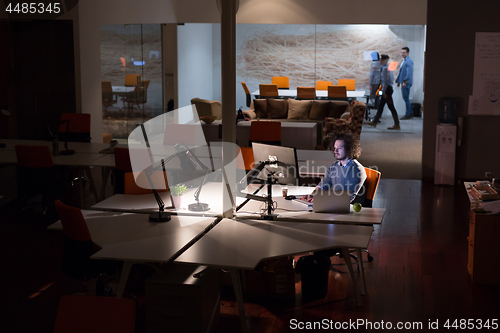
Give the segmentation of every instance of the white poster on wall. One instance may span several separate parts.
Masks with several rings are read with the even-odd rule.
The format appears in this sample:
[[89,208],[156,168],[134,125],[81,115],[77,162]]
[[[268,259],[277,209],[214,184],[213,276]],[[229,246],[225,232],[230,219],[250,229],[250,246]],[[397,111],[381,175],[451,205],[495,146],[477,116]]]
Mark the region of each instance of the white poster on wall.
[[500,33],[492,32],[477,32],[475,40],[474,74],[473,89],[473,94],[469,99],[469,109],[468,113],[471,115],[496,115],[500,116],[500,102],[498,97],[500,96]]

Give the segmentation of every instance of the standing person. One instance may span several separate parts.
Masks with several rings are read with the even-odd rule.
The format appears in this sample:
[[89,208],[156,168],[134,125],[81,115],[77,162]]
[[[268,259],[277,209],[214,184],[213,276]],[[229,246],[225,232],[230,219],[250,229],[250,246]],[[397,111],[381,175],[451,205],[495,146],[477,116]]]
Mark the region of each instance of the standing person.
[[403,120],[410,119],[413,117],[411,105],[409,97],[411,87],[413,83],[413,62],[409,55],[410,51],[408,47],[402,47],[401,54],[403,59],[397,79],[396,78],[397,87],[402,86],[402,94],[406,107],[406,112],[404,116],[399,119]]
[[[361,153],[359,137],[350,132],[339,132],[341,133],[330,134],[331,138],[329,142],[330,147],[336,160],[328,169],[320,183],[317,185],[316,189],[325,190],[331,189],[336,190],[349,191],[351,196],[351,203],[363,203],[365,196],[365,190],[363,186],[366,179],[366,172],[363,166],[357,160]],[[313,194],[302,197],[302,200],[313,201]]]
[[400,128],[398,116],[397,112],[394,106],[392,95],[393,95],[393,89],[392,85],[394,80],[392,71],[388,71],[388,67],[389,55],[383,54],[380,59],[380,63],[382,67],[381,81],[382,89],[383,94],[380,102],[378,108],[377,113],[372,121],[365,122],[365,124],[376,127],[382,114],[384,108],[386,103],[392,115],[395,124],[387,129],[391,130],[399,130]]
[[382,67],[380,64],[380,57],[378,53],[379,52],[373,52],[371,57],[375,58],[376,56],[376,60],[373,60],[371,64],[369,80],[370,92],[370,99],[374,101],[375,104],[376,92],[380,86],[381,80],[381,73]]

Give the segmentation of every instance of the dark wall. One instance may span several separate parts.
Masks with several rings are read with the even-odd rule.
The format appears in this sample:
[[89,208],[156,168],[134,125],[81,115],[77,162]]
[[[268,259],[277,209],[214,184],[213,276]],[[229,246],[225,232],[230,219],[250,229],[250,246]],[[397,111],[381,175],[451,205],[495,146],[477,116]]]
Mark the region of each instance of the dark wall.
[[463,179],[483,179],[485,171],[492,171],[494,177],[500,177],[500,155],[499,151],[500,133],[500,116],[467,116],[469,94],[472,95],[475,45],[475,32],[500,32],[499,14],[500,10],[500,0],[482,0],[474,2],[459,0],[429,0],[427,14],[427,40],[425,66],[425,107],[422,168],[422,174],[424,179],[434,178],[436,125],[438,124],[438,102],[441,97],[457,97],[457,111],[459,117],[464,117],[464,125],[462,147],[457,147],[456,178]]
[[61,112],[76,112],[75,89],[75,76],[73,30],[73,22],[68,20],[39,21],[17,21],[11,22],[11,29],[12,33],[11,44],[13,81],[15,104],[15,110],[17,121],[17,139],[48,139],[47,124],[56,135]]

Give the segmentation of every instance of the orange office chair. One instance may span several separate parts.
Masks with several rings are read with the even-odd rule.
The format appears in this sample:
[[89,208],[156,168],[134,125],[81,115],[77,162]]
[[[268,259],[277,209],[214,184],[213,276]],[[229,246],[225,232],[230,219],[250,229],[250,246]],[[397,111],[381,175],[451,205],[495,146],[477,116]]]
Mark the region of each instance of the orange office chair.
[[141,75],[139,74],[126,74],[125,81],[124,85],[127,86],[131,86],[131,87],[135,86],[139,83],[141,79]]
[[125,298],[95,296],[83,295],[67,295],[60,298],[56,320],[54,328],[54,333],[65,333],[69,332],[76,333],[85,333],[89,332],[102,333],[135,333],[136,311],[136,306],[135,301]]
[[[136,195],[149,194],[153,192],[148,181],[144,173],[139,174],[136,182],[134,172],[125,172],[124,177],[124,194]],[[154,188],[158,192],[164,192],[169,190],[166,175],[164,172],[156,172],[151,176],[151,180],[153,183],[153,185],[158,184],[159,186]],[[167,188],[160,188],[160,186]]]
[[61,123],[59,127],[59,141],[84,142],[90,142],[91,140],[90,134],[91,128],[91,115],[84,113],[61,113]]
[[34,194],[42,193],[42,201],[41,203],[44,214],[46,213],[49,204],[53,202],[55,173],[53,159],[49,147],[45,145],[15,145],[15,149],[17,160],[17,185],[20,202],[23,206]]
[[316,91],[315,87],[297,87],[297,98],[298,100],[307,99],[315,99],[316,97]]
[[332,82],[330,81],[324,81],[318,80],[316,83],[316,90],[328,90],[328,86],[332,85]]
[[150,82],[150,80],[146,80],[144,81],[139,81],[137,85],[135,86],[134,91],[129,93],[123,98],[123,102],[127,104],[127,109],[129,110],[133,110],[134,105],[137,106],[137,107],[140,112],[140,104],[144,105],[145,104],[147,103],[147,92]]
[[249,89],[246,84],[246,83],[242,81],[241,83],[246,95],[246,103],[247,107],[250,107],[251,103],[251,95]]
[[87,225],[80,209],[63,204],[60,200],[55,200],[55,206],[63,227],[64,237],[63,260],[63,271],[69,276],[81,281],[87,281],[94,278],[98,275],[96,268],[96,262],[90,260],[90,256],[101,249],[97,244],[93,243]]
[[277,97],[279,98],[278,86],[275,84],[259,84],[259,94],[260,98],[265,97]]
[[[242,158],[242,160],[238,159],[236,168],[238,169],[247,171],[247,172],[253,168],[255,163],[254,161],[253,148],[251,147],[240,147]],[[243,164],[240,163],[243,162]]]
[[251,146],[253,142],[263,143],[267,144],[276,145],[281,145],[281,122],[263,121],[252,121],[250,128],[249,139],[249,145]]
[[341,86],[346,86],[346,89],[349,91],[354,91],[355,89],[355,80],[353,79],[339,79],[338,81],[338,85]]
[[272,84],[276,84],[279,90],[280,89],[289,89],[289,77],[287,76],[282,76],[280,77],[276,76],[272,78]]
[[331,99],[340,99],[347,100],[347,97],[346,86],[332,85],[330,86],[328,86],[328,98]]
[[380,172],[373,169],[368,168],[364,167],[367,177],[365,181],[365,187],[366,197],[363,206],[371,208],[378,186],[380,180],[381,174]]

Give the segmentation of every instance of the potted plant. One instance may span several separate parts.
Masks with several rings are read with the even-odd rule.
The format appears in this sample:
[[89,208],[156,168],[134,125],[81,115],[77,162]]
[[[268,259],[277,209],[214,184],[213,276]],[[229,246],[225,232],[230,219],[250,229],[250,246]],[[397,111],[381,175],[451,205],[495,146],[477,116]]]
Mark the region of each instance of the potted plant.
[[174,208],[179,209],[182,207],[182,197],[184,193],[188,190],[188,187],[184,184],[178,184],[171,187],[170,186],[170,191],[172,204]]

